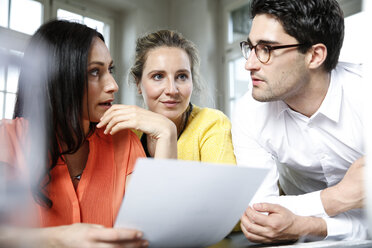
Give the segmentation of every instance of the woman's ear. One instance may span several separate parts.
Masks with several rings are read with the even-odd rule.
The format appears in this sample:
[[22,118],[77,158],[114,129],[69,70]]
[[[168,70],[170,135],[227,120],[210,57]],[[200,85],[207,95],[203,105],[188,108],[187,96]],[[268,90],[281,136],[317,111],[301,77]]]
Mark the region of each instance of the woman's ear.
[[319,43],[312,46],[307,53],[307,57],[308,65],[309,69],[316,69],[321,67],[324,63],[327,57],[327,48],[324,44],[320,43]]
[[140,94],[142,94],[141,86],[140,82],[136,82],[137,90],[138,94],[142,95]]

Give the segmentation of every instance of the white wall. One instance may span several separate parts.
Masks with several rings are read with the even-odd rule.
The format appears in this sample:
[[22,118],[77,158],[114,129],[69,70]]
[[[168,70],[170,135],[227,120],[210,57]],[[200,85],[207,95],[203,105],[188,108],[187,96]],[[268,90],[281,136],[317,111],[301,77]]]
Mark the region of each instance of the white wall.
[[137,38],[145,33],[163,28],[167,28],[169,17],[168,19],[169,7],[168,0],[153,0],[131,1],[127,0],[132,4],[124,10],[118,15],[117,26],[120,27],[116,31],[116,36],[119,36],[117,41],[118,45],[118,49],[114,49],[117,51],[121,51],[117,55],[117,68],[116,78],[120,84],[120,91],[119,93],[120,103],[129,104],[141,104],[140,98],[137,93],[135,85],[128,84],[128,72],[134,60],[135,48],[135,43]]
[[179,31],[188,39],[194,42],[198,48],[201,62],[200,73],[202,80],[202,87],[201,92],[194,92],[192,102],[202,106],[215,107],[217,98],[219,79],[218,75],[220,56],[221,51],[218,48],[219,44],[217,24],[219,1],[217,0],[190,0],[186,1],[182,0],[170,0],[169,28]]
[[120,83],[120,102],[127,104],[141,104],[140,98],[137,94],[134,86],[127,83],[127,77],[128,71],[133,62],[136,38],[146,33],[155,31],[161,29],[173,29],[179,31],[187,38],[193,41],[196,45],[200,53],[201,63],[200,73],[203,80],[203,88],[199,95],[195,93],[191,101],[201,106],[215,107],[218,92],[220,59],[219,40],[217,36],[218,23],[217,25],[219,0],[154,0],[132,1],[128,0],[128,6],[119,15],[116,35],[119,35],[116,41],[121,45],[114,50],[121,51],[119,58],[116,58],[117,62],[117,78]]

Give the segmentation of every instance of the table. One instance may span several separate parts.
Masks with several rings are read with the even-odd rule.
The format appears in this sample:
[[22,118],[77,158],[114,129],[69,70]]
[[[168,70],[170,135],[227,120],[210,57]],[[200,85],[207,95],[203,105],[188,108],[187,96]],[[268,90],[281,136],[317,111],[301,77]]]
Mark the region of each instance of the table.
[[344,247],[355,248],[353,247],[360,248],[372,248],[372,240],[366,240],[344,241],[321,241],[301,243],[288,244],[276,245],[266,245],[253,243],[249,241],[245,238],[244,234],[240,233],[232,233],[224,239],[216,244],[208,247],[209,248],[236,248],[259,247],[267,247],[265,248],[273,247],[292,248],[340,248]]

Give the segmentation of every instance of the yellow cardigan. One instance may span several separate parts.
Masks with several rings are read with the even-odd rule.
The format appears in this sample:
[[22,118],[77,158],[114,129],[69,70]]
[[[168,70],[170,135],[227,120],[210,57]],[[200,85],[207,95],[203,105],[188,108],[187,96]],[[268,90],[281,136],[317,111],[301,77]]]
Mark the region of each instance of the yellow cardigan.
[[[203,108],[193,105],[193,109],[188,119],[186,127],[177,141],[178,159],[183,160],[187,160],[200,161],[214,163],[236,164],[236,161],[233,149],[231,134],[231,123],[227,116],[218,110],[209,108]],[[133,130],[141,140],[143,133],[137,130]]]
[[208,162],[217,163],[236,164],[236,160],[234,154],[231,136],[231,123],[227,116],[220,111],[215,109],[203,108],[193,105],[193,109],[189,117],[187,125],[177,143],[178,153],[178,159],[185,160],[190,160]]

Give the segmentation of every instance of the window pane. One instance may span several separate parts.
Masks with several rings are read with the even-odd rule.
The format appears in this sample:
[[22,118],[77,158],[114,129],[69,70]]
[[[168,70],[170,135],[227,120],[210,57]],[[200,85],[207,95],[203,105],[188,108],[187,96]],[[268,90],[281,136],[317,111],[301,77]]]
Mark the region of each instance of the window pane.
[[247,92],[250,80],[250,72],[244,69],[246,60],[242,57],[234,60],[230,62],[229,68],[230,84],[230,98],[238,98],[242,96],[245,92]]
[[365,17],[366,18],[365,12],[361,12],[345,18],[345,34],[342,48],[340,54],[339,60],[347,62],[360,63],[367,62],[365,58],[366,58],[366,54],[370,54],[365,52],[365,47],[361,45],[355,45],[360,43],[361,40],[365,40],[367,37],[366,31],[361,27],[366,23]]
[[12,119],[13,115],[14,108],[16,96],[16,94],[8,93],[5,96],[6,103],[5,104],[5,118],[8,119]]
[[8,69],[7,81],[6,86],[6,90],[7,92],[16,93],[18,84],[19,70],[19,68],[14,66],[9,66]]
[[5,67],[1,65],[0,66],[0,91],[4,91],[5,89]]
[[102,22],[97,20],[86,17],[84,17],[84,24],[85,24],[90,27],[97,30],[99,32],[104,36],[107,47],[109,47],[109,26]]
[[105,25],[103,31],[103,33],[102,33],[105,39],[105,42],[108,48],[110,48],[110,26],[106,24]]
[[244,69],[246,60],[242,57],[237,59],[236,59],[229,62],[229,68],[230,100],[230,113],[234,112],[233,111],[235,101],[247,92],[250,88],[251,83],[249,82],[251,81],[250,76],[250,72]]
[[100,21],[95,20],[87,17],[84,17],[84,24],[85,24],[90,27],[94,29],[95,29],[102,34],[103,34],[104,23]]
[[109,47],[110,41],[110,26],[101,21],[87,17],[78,14],[62,9],[58,9],[57,12],[57,18],[59,19],[63,19],[77,22],[82,23],[96,30],[102,34],[104,36],[105,40],[105,44]]
[[229,43],[231,43],[235,41],[246,40],[247,37],[249,33],[251,27],[250,6],[251,5],[247,4],[245,5],[244,5],[238,9],[234,10],[230,13],[229,28]]
[[0,118],[3,119],[4,117],[3,108],[4,110],[4,93],[2,92],[0,92]]
[[6,27],[7,29],[8,25],[8,12],[9,4],[9,0],[0,0],[0,26]]
[[57,12],[57,18],[59,19],[63,19],[67,20],[74,21],[81,23],[83,23],[83,17],[80,15],[61,9],[58,9]]
[[10,20],[10,28],[17,31],[32,35],[42,23],[43,7],[41,3],[36,1],[30,0],[17,0],[15,1],[11,1]]

